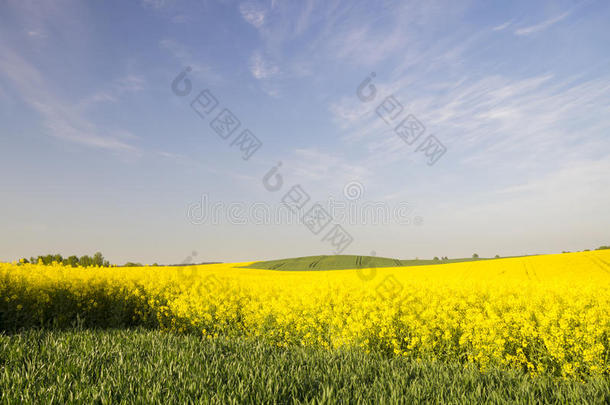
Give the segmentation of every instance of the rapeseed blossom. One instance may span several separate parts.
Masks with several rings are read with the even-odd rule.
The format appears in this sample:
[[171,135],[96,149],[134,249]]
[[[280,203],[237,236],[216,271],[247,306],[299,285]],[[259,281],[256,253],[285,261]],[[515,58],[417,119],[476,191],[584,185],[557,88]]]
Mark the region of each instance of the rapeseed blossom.
[[65,267],[61,265],[0,264],[0,329],[40,326],[68,326],[80,323],[89,326],[122,326],[141,325],[177,332],[196,333],[206,337],[224,335],[261,338],[280,346],[300,345],[333,348],[347,346],[420,360],[428,359],[474,363],[483,371],[491,365],[519,369],[534,374],[546,374],[570,378],[610,374],[610,250],[556,255],[535,256],[426,266],[372,269],[365,278],[359,270],[300,272],[261,270],[241,267],[251,263],[218,264],[182,267],[99,268]]

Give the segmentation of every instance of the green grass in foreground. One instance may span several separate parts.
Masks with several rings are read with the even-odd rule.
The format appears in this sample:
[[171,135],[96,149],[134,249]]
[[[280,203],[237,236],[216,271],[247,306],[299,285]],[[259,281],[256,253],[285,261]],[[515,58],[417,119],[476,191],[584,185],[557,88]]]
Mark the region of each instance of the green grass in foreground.
[[379,267],[393,267],[431,265],[464,262],[480,260],[491,260],[484,258],[462,258],[442,260],[425,260],[421,259],[413,260],[402,260],[389,258],[369,256],[341,255],[325,255],[321,256],[312,256],[265,261],[257,262],[244,267],[251,268],[272,270],[293,271],[328,270],[336,270]]
[[12,335],[0,335],[0,403],[182,403],[197,402],[222,404],[243,403],[409,403],[417,402],[470,403],[610,403],[610,379],[597,379],[581,382],[552,379],[548,377],[531,377],[517,372],[494,370],[484,373],[456,364],[420,363],[394,357],[390,358],[353,350],[329,351],[301,348],[281,349],[262,342],[223,338],[204,340],[195,336],[181,336],[155,331],[118,329],[114,330],[47,331],[32,330]]

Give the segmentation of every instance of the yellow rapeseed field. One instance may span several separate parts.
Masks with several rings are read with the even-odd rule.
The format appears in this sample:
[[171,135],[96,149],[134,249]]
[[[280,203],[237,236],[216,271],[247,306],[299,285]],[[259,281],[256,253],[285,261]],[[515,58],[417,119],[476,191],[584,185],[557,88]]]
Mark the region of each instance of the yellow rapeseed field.
[[142,325],[180,332],[194,332],[205,336],[226,335],[262,338],[280,346],[313,345],[331,348],[356,345],[367,351],[380,351],[416,359],[475,363],[483,370],[492,365],[522,369],[533,374],[547,374],[572,378],[610,373],[610,250],[566,254],[523,257],[428,266],[307,272],[291,272],[239,268],[250,263],[221,264],[183,267],[101,268],[79,268],[25,264],[0,264],[0,321],[3,329],[37,326],[67,326],[80,323],[89,326],[119,326]]

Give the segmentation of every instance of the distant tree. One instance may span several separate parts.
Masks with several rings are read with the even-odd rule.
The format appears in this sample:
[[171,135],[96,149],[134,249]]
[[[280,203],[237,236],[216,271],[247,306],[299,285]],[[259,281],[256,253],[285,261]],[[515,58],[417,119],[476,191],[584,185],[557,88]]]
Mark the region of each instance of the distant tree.
[[104,260],[103,256],[101,252],[96,252],[93,257],[92,260],[92,264],[96,266],[100,266],[100,267],[104,265]]
[[433,260],[435,261],[439,261],[439,258],[435,256]]
[[66,259],[66,265],[68,265],[72,267],[75,267],[79,265],[79,258],[73,254]]
[[499,258],[501,257],[497,254],[496,253],[495,258]]
[[87,255],[83,255],[85,256],[80,257],[79,261],[79,265],[83,267],[87,267],[92,265],[93,261],[91,257]]
[[79,258],[78,256],[74,255],[65,258],[60,254],[54,254],[40,255],[36,257],[31,256],[29,260],[25,258],[20,259],[20,263],[31,263],[45,265],[50,265],[53,263],[58,263],[67,266],[75,267],[80,265],[84,267],[91,266],[110,267],[111,265],[109,261],[105,260],[101,252],[96,252],[93,257],[86,255]]
[[479,255],[476,253],[475,252],[472,256],[472,258],[479,258]]
[[606,250],[610,249],[610,246],[604,246],[606,245],[602,246],[601,246],[595,250]]

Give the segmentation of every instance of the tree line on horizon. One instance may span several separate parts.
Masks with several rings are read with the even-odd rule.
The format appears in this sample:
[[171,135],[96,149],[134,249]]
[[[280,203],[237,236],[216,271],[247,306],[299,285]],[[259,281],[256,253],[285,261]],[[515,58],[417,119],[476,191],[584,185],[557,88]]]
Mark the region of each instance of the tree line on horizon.
[[73,255],[65,258],[60,254],[54,254],[40,255],[36,257],[24,258],[20,259],[20,263],[28,263],[50,265],[54,263],[58,263],[67,266],[75,267],[79,266],[86,267],[94,266],[103,267],[110,267],[111,265],[109,261],[104,258],[102,252],[96,252],[93,256],[85,255],[80,257]]

